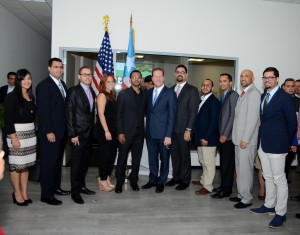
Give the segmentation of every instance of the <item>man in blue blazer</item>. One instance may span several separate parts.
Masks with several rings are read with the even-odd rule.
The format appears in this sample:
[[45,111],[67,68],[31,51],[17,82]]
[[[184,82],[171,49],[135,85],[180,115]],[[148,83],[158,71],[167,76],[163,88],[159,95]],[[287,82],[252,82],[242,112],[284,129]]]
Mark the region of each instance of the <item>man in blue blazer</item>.
[[[176,120],[177,108],[177,99],[174,90],[167,88],[164,84],[165,79],[164,74],[164,70],[160,68],[155,68],[152,72],[152,79],[155,87],[147,92],[147,106],[146,125],[147,143],[148,151],[149,169],[150,167],[149,182],[141,187],[144,189],[148,189],[156,185],[156,192],[160,193],[164,191],[164,185],[167,179],[169,170],[170,147]],[[159,163],[158,158],[161,164],[159,170]]]
[[201,102],[199,106],[199,110],[195,122],[195,143],[197,147],[199,162],[201,163],[203,170],[202,176],[200,178],[200,183],[203,187],[195,192],[198,195],[202,195],[209,194],[213,189],[213,182],[215,174],[215,162],[216,148],[219,143],[219,117],[221,105],[219,100],[212,93],[214,84],[212,80],[206,79],[202,82],[201,89],[202,93]]
[[51,205],[58,205],[62,204],[62,201],[58,200],[54,197],[54,193],[58,195],[66,195],[70,194],[70,191],[61,190],[61,167],[65,145],[66,135],[65,99],[67,89],[65,84],[61,79],[63,72],[63,62],[58,58],[53,58],[49,60],[48,65],[49,76],[38,84],[36,89],[37,103],[37,111],[39,119],[38,128],[38,133],[41,157],[40,162],[41,171],[40,175],[41,193],[41,201]]
[[264,214],[277,213],[271,222],[268,227],[275,228],[281,227],[286,218],[288,193],[288,187],[285,172],[285,159],[289,149],[292,144],[296,131],[297,123],[295,112],[295,107],[291,96],[286,93],[278,87],[279,77],[279,73],[277,69],[273,67],[267,67],[263,74],[263,81],[267,91],[261,96],[260,114],[261,118],[261,124],[259,130],[259,147],[258,152],[262,165],[263,175],[265,179],[266,191],[265,203],[259,208],[251,209],[251,213]]

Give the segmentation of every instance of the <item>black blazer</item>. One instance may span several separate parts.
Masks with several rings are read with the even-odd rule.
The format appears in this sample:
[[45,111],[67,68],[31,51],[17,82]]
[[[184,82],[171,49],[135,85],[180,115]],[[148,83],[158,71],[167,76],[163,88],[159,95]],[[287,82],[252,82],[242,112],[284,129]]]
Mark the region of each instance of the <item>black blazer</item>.
[[0,90],[0,104],[4,103],[5,98],[7,94],[8,86],[9,85],[5,85],[1,87]]
[[91,112],[89,100],[82,86],[79,84],[71,88],[68,91],[66,99],[66,115],[68,134],[70,138],[76,137],[78,136],[84,138],[88,138],[93,131],[95,115],[95,95],[94,90],[90,89],[93,99],[93,107]]
[[[39,120],[38,125],[38,135],[41,137],[46,137],[46,134],[50,133],[54,133],[57,139],[62,139],[65,135],[66,128],[65,107],[65,102],[63,97],[58,87],[51,77],[49,76],[38,84],[36,90],[37,104],[37,108]],[[67,89],[65,83],[61,81],[66,93]]]

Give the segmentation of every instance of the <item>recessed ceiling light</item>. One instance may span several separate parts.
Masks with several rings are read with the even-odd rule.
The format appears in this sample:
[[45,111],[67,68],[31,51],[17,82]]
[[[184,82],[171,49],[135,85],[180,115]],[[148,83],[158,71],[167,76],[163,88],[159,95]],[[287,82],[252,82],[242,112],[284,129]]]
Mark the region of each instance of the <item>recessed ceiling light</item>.
[[140,59],[144,58],[144,55],[135,55],[136,58]]
[[205,60],[206,59],[196,58],[189,58],[188,61],[191,62],[201,62]]

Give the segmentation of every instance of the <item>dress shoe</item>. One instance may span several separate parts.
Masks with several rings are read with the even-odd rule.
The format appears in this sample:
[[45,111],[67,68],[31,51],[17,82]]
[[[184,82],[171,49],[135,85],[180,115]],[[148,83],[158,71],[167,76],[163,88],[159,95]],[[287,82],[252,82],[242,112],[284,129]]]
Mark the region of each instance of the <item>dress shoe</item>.
[[189,184],[185,183],[181,183],[177,186],[176,187],[175,189],[179,191],[185,190],[185,189],[189,187]]
[[210,193],[206,188],[202,188],[196,191],[195,192],[196,195],[205,195]]
[[300,195],[296,195],[298,196],[291,196],[290,199],[292,201],[300,201]]
[[23,202],[18,202],[15,197],[14,192],[12,193],[13,203],[18,205],[19,206],[28,206],[28,202],[27,204],[26,200]]
[[158,184],[155,191],[157,193],[162,193],[164,190],[164,185],[162,184]]
[[109,185],[107,181],[108,180],[100,180],[98,181],[99,191],[109,192],[113,191],[113,188],[109,186]]
[[222,189],[220,185],[219,187],[213,189],[212,192],[217,192]]
[[229,198],[230,201],[235,202],[240,202],[241,200],[241,199],[237,197],[236,197]]
[[75,194],[77,195],[73,195],[71,196],[74,202],[78,204],[84,204],[84,200],[82,198],[79,194]]
[[272,221],[270,222],[269,227],[272,228],[280,228],[286,220],[286,215],[282,216],[276,214]]
[[194,185],[203,186],[200,182],[201,181],[192,181],[193,186]]
[[252,203],[246,204],[242,202],[238,202],[238,203],[234,205],[234,208],[239,209],[243,209],[248,207],[252,205]]
[[130,185],[133,191],[139,191],[140,189],[138,184],[136,183],[131,183]]
[[61,205],[62,203],[62,201],[58,200],[54,197],[49,199],[43,198],[41,198],[41,202],[48,203],[46,204],[53,205]]
[[88,195],[95,195],[95,192],[91,190],[87,189],[89,188],[83,187],[80,189],[80,193],[82,193]]
[[271,208],[265,207],[263,204],[262,206],[258,208],[254,208],[250,209],[250,212],[256,214],[262,214],[275,215],[275,208]]
[[157,185],[153,183],[152,183],[149,181],[148,183],[142,186],[142,189],[149,189]]
[[122,184],[118,184],[118,182],[115,188],[115,193],[120,193],[118,194],[122,193]]
[[263,200],[265,200],[265,196],[264,195],[260,196],[262,195],[258,195],[258,199],[261,200],[265,201]]
[[68,195],[72,192],[65,190],[62,189],[60,188],[56,190],[55,189],[54,194],[62,196]]
[[298,213],[294,216],[298,219],[300,219],[300,213]]
[[210,196],[212,197],[210,198],[219,199],[226,197],[229,197],[230,195],[230,193],[225,193],[221,190],[218,191]]
[[169,186],[173,186],[180,183],[178,182],[180,181],[178,181],[173,178],[164,185]]

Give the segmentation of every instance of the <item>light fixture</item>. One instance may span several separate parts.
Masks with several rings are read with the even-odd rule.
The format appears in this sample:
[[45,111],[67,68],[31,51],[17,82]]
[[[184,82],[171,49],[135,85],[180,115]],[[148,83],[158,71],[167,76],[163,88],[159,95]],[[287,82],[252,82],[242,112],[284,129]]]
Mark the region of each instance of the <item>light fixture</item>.
[[37,2],[44,3],[47,1],[43,0],[17,0],[20,2]]
[[139,59],[143,59],[144,57],[144,55],[135,55],[135,58]]
[[188,61],[191,62],[201,62],[205,60],[206,59],[196,58],[189,58]]

